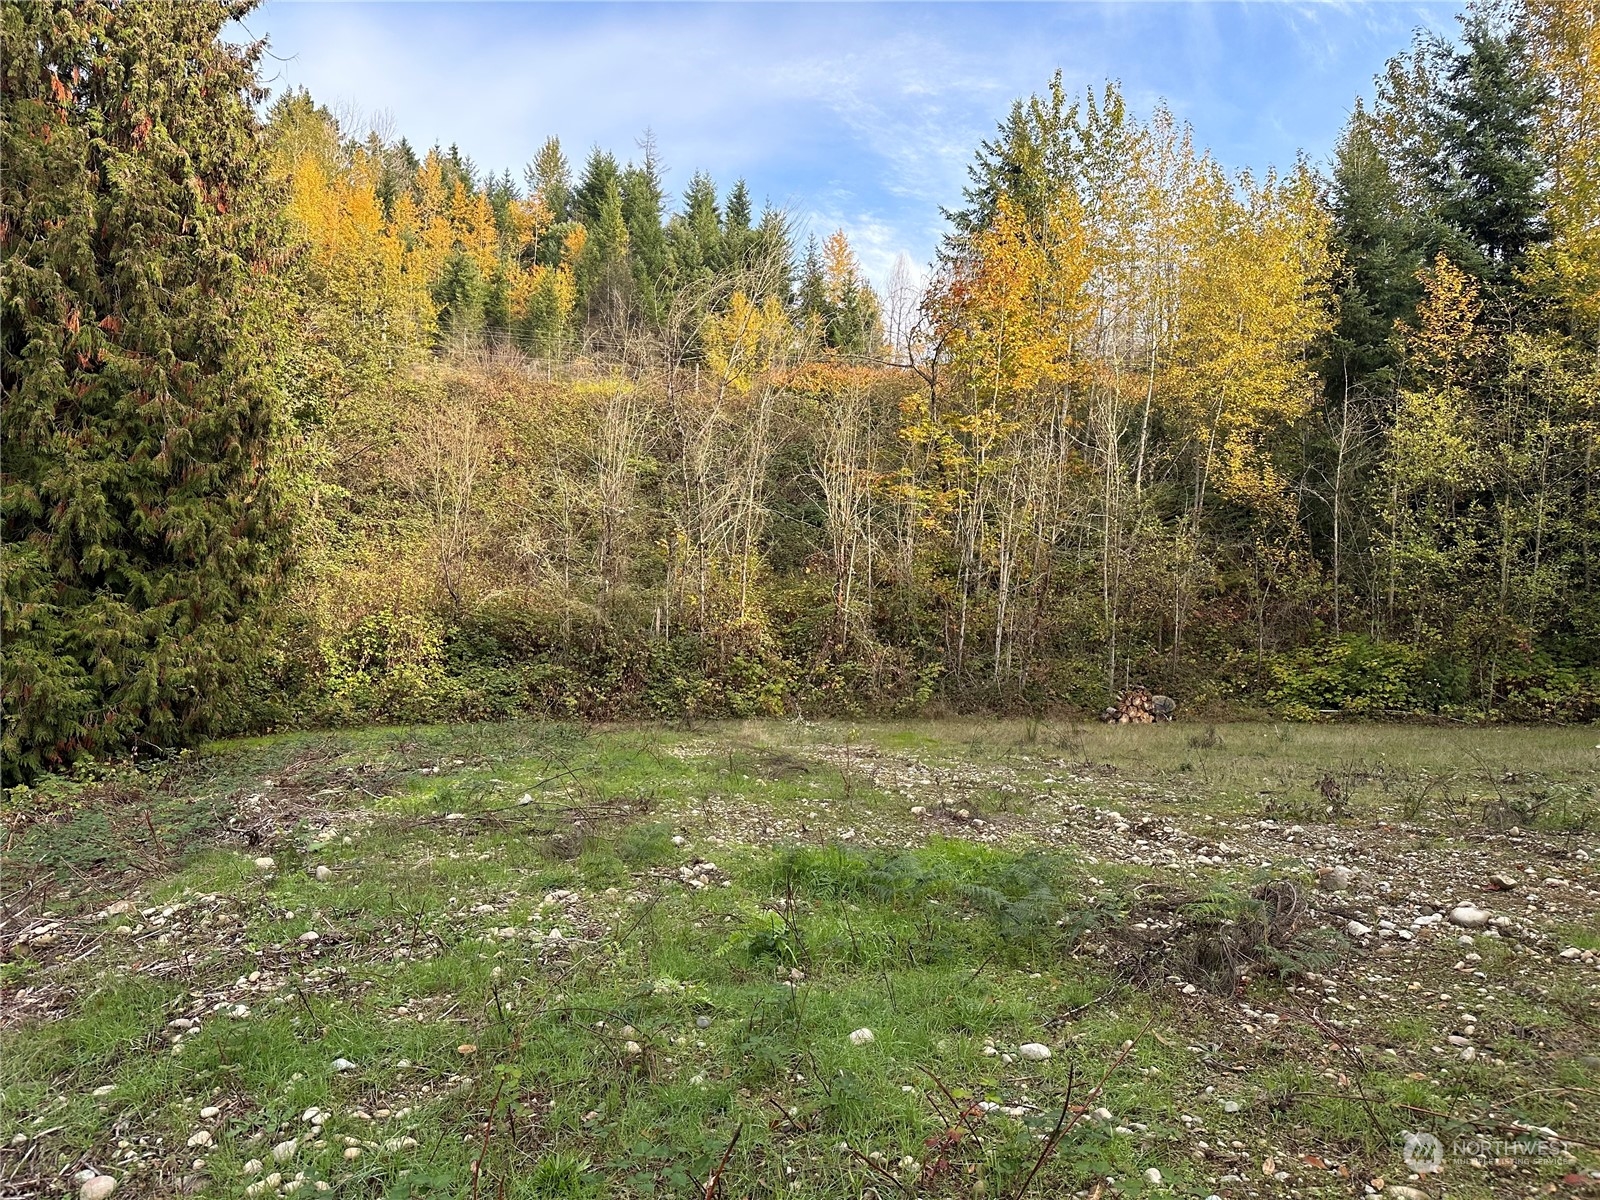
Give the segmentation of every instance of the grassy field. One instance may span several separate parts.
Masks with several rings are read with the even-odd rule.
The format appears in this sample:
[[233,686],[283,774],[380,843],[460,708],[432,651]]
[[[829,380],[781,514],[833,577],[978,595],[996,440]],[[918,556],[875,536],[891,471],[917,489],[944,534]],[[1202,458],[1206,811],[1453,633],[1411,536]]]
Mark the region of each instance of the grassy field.
[[[536,723],[287,736],[218,745],[163,765],[10,795],[0,916],[0,1197],[67,1194],[132,1196],[713,1197],[1507,1196],[1600,1195],[1600,731],[1587,729],[1260,725],[1121,727],[946,720],[903,724],[762,723],[587,730]],[[1408,1130],[1440,1138],[1444,1171],[1419,1173],[1402,1158]]]

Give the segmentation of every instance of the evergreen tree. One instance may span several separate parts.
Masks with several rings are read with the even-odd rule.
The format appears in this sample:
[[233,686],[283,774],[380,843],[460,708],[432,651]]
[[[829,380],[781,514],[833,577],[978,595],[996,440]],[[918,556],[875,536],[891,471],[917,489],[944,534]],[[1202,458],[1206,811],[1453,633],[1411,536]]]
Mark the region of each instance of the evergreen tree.
[[485,331],[492,335],[503,335],[509,331],[511,322],[510,281],[505,266],[501,263],[497,265],[485,287],[483,305],[483,322]]
[[475,341],[483,334],[487,317],[488,287],[475,258],[458,248],[451,252],[439,277],[431,291],[438,314],[438,329],[441,342]]
[[735,182],[724,205],[720,265],[723,270],[741,270],[752,266],[754,261],[755,242],[753,226],[753,207],[745,181],[741,178]]
[[470,156],[464,155],[456,144],[452,143],[443,157],[443,183],[446,193],[450,192],[458,181],[469,195],[476,193],[478,189],[477,168]]
[[660,295],[669,263],[669,254],[663,222],[663,190],[653,137],[647,133],[642,143],[643,159],[641,164],[628,166],[621,179],[621,208],[627,231],[631,267],[642,310],[647,318],[654,320],[659,316]]
[[820,250],[814,234],[808,238],[805,252],[800,265],[795,304],[797,317],[802,326],[812,330],[821,338],[828,319],[828,289]]
[[592,318],[603,313],[613,316],[624,315],[627,306],[629,237],[622,211],[622,204],[617,179],[607,181],[592,222],[585,222],[587,237],[575,268],[575,280],[579,301]]
[[282,262],[257,139],[257,46],[239,48],[220,39],[251,4],[216,1],[186,4],[9,4],[0,9],[0,156],[3,160],[0,381],[3,385],[4,771],[13,778],[133,744],[172,745],[238,721],[237,685],[251,663],[256,615],[282,569],[279,493],[269,466],[280,399],[268,361],[278,335],[272,294]]
[[614,156],[596,147],[592,150],[581,179],[573,195],[572,218],[591,228],[601,221],[603,205],[611,194],[621,195],[621,172]]
[[1390,383],[1401,354],[1395,324],[1411,315],[1422,293],[1417,274],[1423,265],[1426,227],[1407,207],[1371,115],[1359,100],[1337,146],[1328,192],[1334,218],[1334,241],[1342,271],[1337,282],[1337,323],[1325,366],[1329,397],[1341,402],[1346,391]]
[[519,198],[508,168],[497,177],[492,176],[486,181],[485,192],[495,219],[496,230],[503,247],[510,243],[514,235],[512,216],[512,205]]
[[789,221],[783,212],[770,206],[764,208],[759,222],[754,232],[754,264],[757,270],[761,287],[761,298],[771,295],[786,308],[792,306],[795,269],[792,257],[792,233]]
[[1000,196],[1008,196],[1034,227],[1041,226],[1056,194],[1073,182],[1073,146],[1079,123],[1078,105],[1068,100],[1060,70],[1053,75],[1047,95],[1015,101],[996,138],[982,142],[974,163],[968,166],[969,184],[964,190],[965,208],[944,211],[954,228],[946,253],[955,252],[963,240],[993,224]]
[[525,170],[524,175],[530,196],[541,201],[550,212],[551,224],[542,234],[535,249],[536,262],[552,268],[559,263],[563,239],[570,230],[572,215],[572,192],[569,166],[557,138],[553,136],[547,139],[534,159]]
[[674,278],[677,285],[681,286],[716,270],[721,258],[722,229],[714,181],[702,172],[696,172],[685,194],[683,212],[674,216],[668,227],[668,240]]
[[753,209],[746,182],[742,178],[737,180],[730,192],[725,205],[724,235],[731,239],[736,239],[752,231]]
[[1443,232],[1440,246],[1456,262],[1489,282],[1506,283],[1521,265],[1528,250],[1548,237],[1544,188],[1546,169],[1538,145],[1539,111],[1546,93],[1520,30],[1501,27],[1481,9],[1464,18],[1464,45],[1438,62],[1441,79],[1427,117],[1438,148],[1427,168]]

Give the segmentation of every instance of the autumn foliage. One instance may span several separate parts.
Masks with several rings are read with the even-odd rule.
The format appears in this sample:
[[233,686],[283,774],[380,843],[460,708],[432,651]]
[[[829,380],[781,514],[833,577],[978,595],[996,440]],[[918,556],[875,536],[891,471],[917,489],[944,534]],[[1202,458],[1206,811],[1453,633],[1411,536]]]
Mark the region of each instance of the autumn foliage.
[[[874,284],[843,230],[804,239],[785,214],[697,173],[673,202],[650,139],[628,163],[596,148],[576,174],[552,137],[517,179],[334,116],[303,92],[281,95],[258,127],[250,57],[215,41],[228,5],[169,10],[109,60],[88,52],[96,4],[6,8],[6,591],[8,770],[28,771],[136,741],[168,746],[213,729],[558,712],[582,715],[915,711],[930,705],[1098,709],[1133,683],[1204,702],[1267,703],[1292,716],[1349,707],[1585,718],[1600,710],[1600,500],[1594,464],[1600,384],[1600,46],[1593,4],[1529,0],[1468,9],[1456,41],[1421,34],[1354,109],[1328,168],[1226,173],[1165,108],[1136,115],[1115,86],[1070,96],[1058,76],[981,146],[937,262]],[[176,91],[117,102],[111,79],[169,54],[186,64],[173,85],[208,97],[204,118],[159,120]],[[118,232],[180,224],[220,254],[159,238],[163,267]],[[111,166],[140,181],[130,209],[104,186]],[[1377,688],[1351,663],[1398,663]],[[180,180],[178,150],[210,165]]]

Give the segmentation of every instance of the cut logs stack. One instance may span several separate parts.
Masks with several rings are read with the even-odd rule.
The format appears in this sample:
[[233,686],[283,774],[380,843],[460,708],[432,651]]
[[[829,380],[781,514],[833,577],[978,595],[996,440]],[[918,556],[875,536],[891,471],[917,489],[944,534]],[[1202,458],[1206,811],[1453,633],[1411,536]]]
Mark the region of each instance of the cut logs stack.
[[1135,687],[1127,690],[1113,704],[1102,712],[1101,719],[1107,723],[1124,724],[1145,724],[1171,720],[1177,702],[1168,696],[1152,694],[1147,688]]

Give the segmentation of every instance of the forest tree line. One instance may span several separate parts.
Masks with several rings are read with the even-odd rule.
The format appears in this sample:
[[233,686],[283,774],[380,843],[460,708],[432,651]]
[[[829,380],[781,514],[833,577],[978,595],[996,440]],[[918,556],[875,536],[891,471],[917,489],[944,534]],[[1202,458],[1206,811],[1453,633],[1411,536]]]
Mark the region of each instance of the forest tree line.
[[302,91],[267,102],[255,75],[261,47],[227,45],[222,31],[248,4],[122,6],[69,0],[4,9],[5,764],[13,776],[137,744],[166,748],[218,730],[555,713],[597,717],[1097,708],[1129,682],[1306,717],[1324,709],[1589,720],[1600,712],[1600,479],[1600,6],[1588,0],[1472,6],[1453,39],[1420,33],[1351,112],[1330,164],[1228,173],[1166,109],[1133,113],[1114,84],[1073,96],[1056,77],[980,146],[932,274],[874,291],[844,234],[802,238],[788,215],[699,173],[676,198],[648,136],[625,158],[596,147],[576,165],[551,137],[517,176],[335,116]]

